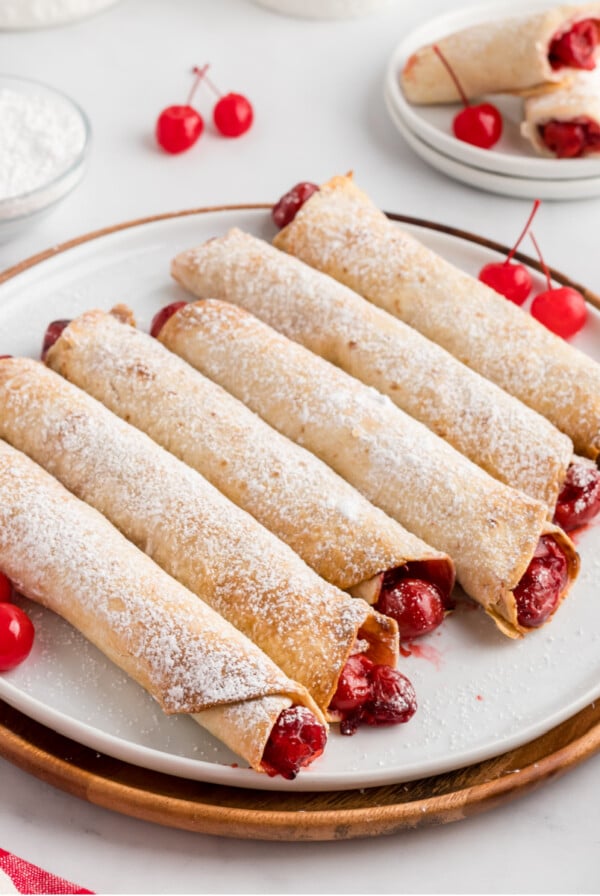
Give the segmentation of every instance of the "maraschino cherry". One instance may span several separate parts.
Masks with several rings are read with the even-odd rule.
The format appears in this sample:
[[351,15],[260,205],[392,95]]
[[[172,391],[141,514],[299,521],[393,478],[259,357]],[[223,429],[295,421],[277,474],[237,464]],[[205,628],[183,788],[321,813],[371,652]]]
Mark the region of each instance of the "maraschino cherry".
[[6,575],[0,572],[0,671],[9,671],[21,663],[30,653],[34,638],[34,628],[33,624],[25,612],[19,607],[12,603],[12,584]]
[[171,105],[162,111],[157,119],[155,133],[158,144],[167,152],[171,154],[179,154],[191,148],[198,140],[204,129],[204,122],[200,114],[191,105],[194,94],[208,67],[202,68],[194,67],[192,73],[196,76],[185,105]]
[[235,138],[241,136],[249,130],[253,122],[254,116],[253,108],[247,98],[241,94],[231,92],[223,95],[206,74],[209,66],[205,65],[203,69],[203,75],[205,82],[219,98],[213,110],[213,121],[216,128],[223,136]]
[[453,124],[453,130],[457,139],[484,149],[489,149],[497,143],[501,136],[503,124],[501,115],[497,108],[489,103],[471,105],[455,73],[437,45],[432,46],[453,81],[460,96],[465,108],[454,117]]
[[540,205],[540,200],[535,200],[532,210],[520,235],[504,262],[490,263],[484,266],[479,273],[478,279],[517,305],[522,305],[530,294],[532,287],[531,277],[526,267],[518,263],[512,263],[512,259],[526,234]]
[[533,317],[557,335],[565,339],[570,338],[582,329],[587,319],[587,306],[584,298],[581,293],[571,287],[565,286],[552,288],[550,274],[533,233],[530,236],[538,254],[546,278],[548,289],[536,296],[531,305],[531,313]]

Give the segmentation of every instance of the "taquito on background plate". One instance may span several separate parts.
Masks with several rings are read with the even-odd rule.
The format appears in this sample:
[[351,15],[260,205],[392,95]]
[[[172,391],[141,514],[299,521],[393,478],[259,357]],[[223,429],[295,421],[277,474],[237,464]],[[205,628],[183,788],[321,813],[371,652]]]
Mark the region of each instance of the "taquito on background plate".
[[600,453],[600,365],[559,338],[509,300],[440,257],[387,218],[348,176],[333,178],[310,197],[291,223],[276,236],[275,245],[336,279],[411,326],[542,415],[573,440],[576,453],[595,459]]
[[42,364],[27,358],[0,359],[0,436],[38,462],[80,498],[93,505],[168,572],[249,637],[291,677],[305,686],[322,709],[328,707],[346,660],[359,642],[375,662],[395,666],[398,653],[398,636],[396,623],[319,578],[294,552],[214,488],[203,477],[93,399]]
[[147,433],[150,437],[206,477],[212,484],[290,546],[320,576],[340,588],[357,592],[376,602],[385,572],[417,561],[447,598],[455,581],[451,559],[426,545],[374,506],[320,460],[279,433],[230,394],[169,351],[155,339],[101,311],[89,311],[68,324],[45,358],[50,367],[106,405],[110,410]]
[[[545,87],[551,88],[573,72],[573,68],[562,65],[555,69],[551,62],[554,39],[563,36],[575,23],[590,19],[597,26],[600,15],[600,3],[580,5],[563,5],[527,15],[485,21],[439,39],[436,43],[451,67],[467,97],[471,99],[490,93],[524,92]],[[409,56],[400,75],[400,82],[408,102],[416,104],[454,103],[462,100],[454,82],[432,46],[428,45]]]
[[[290,680],[262,651],[212,609],[168,575],[124,537],[103,516],[68,492],[59,482],[22,453],[0,440],[0,567],[21,594],[61,615],[111,660],[152,695],[166,713],[187,713],[258,771],[269,736],[281,712],[292,705],[306,706],[324,724],[323,715],[304,687]],[[35,650],[26,662],[35,662]]]
[[496,478],[547,504],[552,519],[558,494],[573,454],[572,442],[547,420],[457,360],[439,346],[330,277],[250,235],[234,229],[224,236],[177,255],[172,264],[173,277],[197,297],[222,299],[244,307],[277,330],[381,392]]
[[456,563],[457,577],[463,588],[483,606],[504,633],[516,638],[530,629],[519,623],[513,591],[527,570],[544,532],[559,545],[567,560],[568,574],[559,596],[564,597],[578,569],[578,559],[570,540],[558,529],[546,523],[546,506],[495,480],[414,419],[403,413],[388,398],[278,333],[241,308],[211,299],[183,306],[164,325],[158,337],[165,345],[232,393],[279,430],[315,453],[373,502],[433,546],[448,553]]

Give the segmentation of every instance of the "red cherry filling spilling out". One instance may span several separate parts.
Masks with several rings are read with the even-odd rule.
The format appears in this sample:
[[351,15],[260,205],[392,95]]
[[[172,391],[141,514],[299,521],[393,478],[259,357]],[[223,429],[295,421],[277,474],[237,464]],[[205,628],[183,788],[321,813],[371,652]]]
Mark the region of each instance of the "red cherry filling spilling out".
[[567,582],[568,573],[566,556],[551,535],[544,535],[539,540],[534,556],[520,581],[513,592],[517,608],[517,618],[520,625],[527,628],[539,627],[549,618],[557,606],[562,592]]
[[398,623],[401,640],[413,639],[431,632],[441,624],[447,611],[454,607],[450,596],[454,582],[453,576],[447,565],[435,560],[409,562],[384,573],[380,592],[375,607],[378,611],[394,619]]
[[291,190],[282,196],[272,209],[272,217],[276,226],[281,229],[291,223],[302,206],[313,194],[319,190],[318,185],[310,182],[300,182],[294,186]]
[[34,627],[28,616],[18,607],[10,602],[0,603],[0,671],[7,671],[15,667],[25,660],[31,650],[34,637]]
[[12,600],[12,583],[4,573],[0,572],[0,603],[9,602]]
[[588,523],[600,512],[600,471],[594,466],[581,463],[572,463],[569,468],[557,501],[554,517],[554,522],[568,532]]
[[417,708],[416,696],[412,684],[404,675],[388,666],[377,665],[364,654],[355,654],[348,659],[341,673],[336,692],[330,704],[330,710],[340,716],[340,732],[345,735],[353,735],[361,724],[377,727],[405,723],[413,716]]
[[390,574],[386,573],[379,598],[375,606],[378,611],[396,620],[399,628],[401,640],[417,638],[434,630],[442,623],[445,613],[444,603],[441,592],[434,584],[420,579],[408,578],[386,580]]
[[327,736],[325,728],[308,708],[300,706],[293,706],[282,711],[273,728],[263,754],[261,765],[269,776],[280,775],[289,780],[294,780],[301,768],[307,766],[323,752],[326,744]]
[[553,333],[565,339],[570,338],[582,329],[587,319],[587,306],[584,298],[578,291],[571,287],[565,286],[553,288],[551,282],[550,274],[534,235],[531,232],[530,236],[537,252],[546,277],[548,289],[536,296],[531,305],[531,315]]
[[177,301],[162,308],[152,319],[150,331],[150,335],[157,338],[166,322],[181,308],[185,306],[187,303],[183,301]]
[[465,92],[455,72],[437,45],[433,45],[433,49],[451,78],[460,96],[465,108],[454,117],[453,124],[454,135],[460,140],[484,149],[489,149],[496,144],[502,135],[503,123],[501,115],[497,108],[488,102],[471,106]]
[[589,70],[593,70],[596,64],[595,59],[595,52],[599,39],[599,32],[597,20],[592,19],[584,19],[574,24],[568,31],[554,37],[551,41],[548,54],[548,58],[551,66],[554,70],[566,67]]
[[551,120],[539,126],[538,131],[541,139],[548,149],[559,158],[572,158],[581,157],[593,153],[600,152],[600,124],[587,117],[582,116],[565,121]]
[[540,200],[535,200],[527,221],[515,244],[508,254],[504,262],[489,263],[483,267],[479,273],[478,279],[503,296],[518,305],[522,305],[530,294],[532,287],[532,282],[530,274],[524,265],[511,261],[526,234],[540,205]]
[[44,336],[42,348],[41,359],[43,361],[51,347],[54,345],[64,330],[72,321],[63,318],[62,320],[56,320],[50,323],[47,328]]

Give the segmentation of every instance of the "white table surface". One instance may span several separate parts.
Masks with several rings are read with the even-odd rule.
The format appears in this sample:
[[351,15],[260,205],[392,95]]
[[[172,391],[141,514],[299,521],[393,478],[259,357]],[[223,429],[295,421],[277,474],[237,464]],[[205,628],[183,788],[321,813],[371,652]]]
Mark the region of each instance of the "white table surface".
[[[385,208],[463,228],[506,243],[513,239],[525,219],[530,203],[485,194],[456,183],[431,170],[409,150],[386,117],[381,88],[386,59],[408,27],[455,6],[442,0],[398,1],[390,9],[362,19],[342,22],[318,22],[282,17],[242,0],[126,0],[97,18],[49,31],[0,34],[0,71],[44,80],[72,95],[90,115],[94,132],[93,152],[87,177],[73,195],[37,228],[0,247],[0,270],[52,245],[100,227],[154,213],[213,204],[272,201],[299,179],[319,181],[353,168],[359,183]],[[457,823],[375,840],[314,844],[253,843],[189,834],[132,820],[100,809],[46,786],[0,759],[0,846],[100,893],[390,893],[591,893],[600,891],[600,755],[506,807]],[[191,65],[212,62],[212,77],[223,89],[244,92],[256,106],[254,129],[238,141],[226,141],[207,131],[192,152],[172,159],[155,151],[152,135],[155,118],[164,106],[186,100]],[[600,200],[543,204],[535,229],[550,264],[600,292],[597,251]],[[209,121],[213,98],[206,88],[198,93],[199,109]]]

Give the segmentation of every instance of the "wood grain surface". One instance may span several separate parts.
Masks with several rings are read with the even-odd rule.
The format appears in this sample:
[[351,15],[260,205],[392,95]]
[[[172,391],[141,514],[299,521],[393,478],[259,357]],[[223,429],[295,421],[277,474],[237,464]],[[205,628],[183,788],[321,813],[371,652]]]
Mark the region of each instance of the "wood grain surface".
[[502,804],[565,772],[600,748],[600,700],[541,737],[497,758],[453,772],[404,784],[349,791],[318,793],[295,793],[248,790],[190,781],[143,769],[100,754],[51,731],[0,701],[0,755],[20,768],[50,784],[98,806],[144,820],[185,830],[234,838],[283,841],[319,841],[374,837],[419,827],[456,821]]
[[[0,701],[0,756],[47,783],[98,806],[150,822],[201,833],[246,839],[292,841],[319,841],[381,836],[423,826],[456,821],[502,804],[563,773],[600,749],[600,700],[542,736],[497,758],[446,774],[391,786],[322,793],[297,793],[248,790],[185,780],[136,767],[86,748],[45,727]],[[195,209],[143,218],[90,233],[44,251],[0,273],[0,284],[44,261],[88,241],[132,227],[173,218],[223,210],[269,209],[268,203]],[[506,255],[508,247],[458,229],[419,219],[390,213],[389,218],[456,236]],[[600,310],[600,297],[551,268],[552,279],[580,290],[589,303]],[[513,257],[537,271],[542,269],[536,260],[519,252]]]

